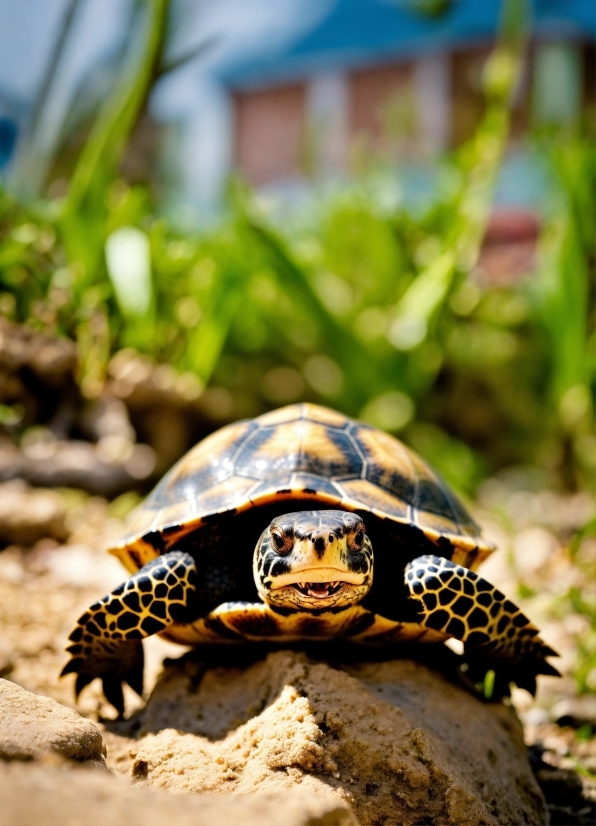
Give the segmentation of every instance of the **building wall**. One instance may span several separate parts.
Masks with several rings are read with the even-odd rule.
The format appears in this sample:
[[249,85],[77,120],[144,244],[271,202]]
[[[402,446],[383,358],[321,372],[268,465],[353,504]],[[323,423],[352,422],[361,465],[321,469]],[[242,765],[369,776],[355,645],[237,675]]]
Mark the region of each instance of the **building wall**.
[[450,132],[450,88],[448,55],[434,55],[415,62],[402,62],[378,67],[369,67],[350,72],[321,73],[302,83],[271,88],[237,92],[233,96],[234,126],[234,165],[254,186],[312,176],[323,177],[350,172],[356,156],[379,157],[391,161],[445,148]]
[[304,155],[306,135],[306,85],[302,83],[264,90],[236,93],[234,100],[235,124],[234,128],[235,164],[251,183],[258,186],[301,175],[301,161]]
[[[440,53],[422,55],[419,59],[348,71],[322,72],[300,83],[238,93],[234,97],[234,164],[253,185],[262,185],[299,179],[350,173],[361,158],[377,157],[387,161],[419,160],[449,147],[456,147],[472,136],[484,114],[483,71],[492,47],[487,43]],[[581,108],[588,109],[594,96],[594,48],[577,43],[540,43],[531,45],[512,105],[511,139],[523,137],[532,122],[569,122],[578,116]]]
[[413,63],[400,63],[394,65],[361,69],[350,74],[350,134],[352,139],[363,142],[367,149],[374,154],[390,153],[401,136],[409,135],[414,127],[413,94]]

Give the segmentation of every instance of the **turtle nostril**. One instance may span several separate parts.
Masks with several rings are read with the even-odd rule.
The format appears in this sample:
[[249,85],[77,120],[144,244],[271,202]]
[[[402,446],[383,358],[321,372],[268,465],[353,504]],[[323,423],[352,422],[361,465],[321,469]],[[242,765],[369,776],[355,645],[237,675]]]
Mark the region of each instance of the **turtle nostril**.
[[328,537],[330,543],[332,543],[334,539],[334,536],[333,535],[329,535],[329,539]]
[[314,546],[317,552],[321,552],[324,551],[325,547],[325,539],[322,537],[317,537],[314,541]]

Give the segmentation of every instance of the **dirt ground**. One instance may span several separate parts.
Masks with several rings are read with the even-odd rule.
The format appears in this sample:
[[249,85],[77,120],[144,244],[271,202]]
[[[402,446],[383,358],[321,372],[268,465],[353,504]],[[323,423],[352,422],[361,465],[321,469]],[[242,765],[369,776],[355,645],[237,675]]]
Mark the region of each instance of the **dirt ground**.
[[[164,658],[179,658],[184,649],[154,637],[146,642],[146,697],[157,687],[148,706],[129,689],[126,694],[127,715],[138,728],[144,726],[161,760],[147,757],[135,731],[112,721],[116,713],[101,697],[98,681],[87,688],[76,706],[72,693],[72,677],[60,680],[58,676],[65,662],[64,645],[75,618],[92,602],[123,580],[124,572],[116,560],[102,552],[108,540],[122,532],[122,520],[114,515],[118,510],[99,497],[80,497],[65,491],[67,542],[45,537],[29,548],[12,545],[0,552],[0,675],[35,693],[49,696],[100,723],[108,746],[108,766],[117,773],[135,776],[136,780],[171,789],[176,776],[179,791],[206,787],[188,772],[183,778],[171,755],[184,749],[184,734],[173,733],[176,724],[151,726],[149,722],[162,697],[164,680],[178,680],[193,658],[161,675]],[[512,700],[523,724],[532,770],[546,797],[552,824],[586,824],[594,822],[596,743],[594,736],[594,709],[589,695],[577,696],[578,647],[591,631],[582,612],[556,611],[557,604],[572,587],[586,588],[576,557],[570,560],[568,538],[575,525],[585,519],[590,507],[582,498],[565,501],[553,497],[519,504],[508,502],[508,520],[495,517],[494,499],[500,491],[487,490],[477,512],[487,535],[503,549],[485,564],[483,573],[507,593],[522,599],[526,612],[542,629],[545,640],[563,654],[559,664],[564,678],[541,678],[535,701],[524,691],[514,690]],[[219,778],[212,789],[245,792],[255,785],[254,777],[230,768],[229,755],[221,754],[216,767]],[[249,712],[227,707],[221,730],[244,724],[251,718]],[[589,536],[579,549],[582,566],[589,565],[596,548],[596,542]],[[279,662],[274,671],[284,673],[292,664]],[[311,665],[304,672],[316,681],[316,667]],[[328,764],[330,780],[338,768]],[[227,717],[240,712],[241,722]],[[199,726],[196,733],[210,735]],[[362,822],[375,822],[368,815]],[[346,681],[354,678],[347,670]]]

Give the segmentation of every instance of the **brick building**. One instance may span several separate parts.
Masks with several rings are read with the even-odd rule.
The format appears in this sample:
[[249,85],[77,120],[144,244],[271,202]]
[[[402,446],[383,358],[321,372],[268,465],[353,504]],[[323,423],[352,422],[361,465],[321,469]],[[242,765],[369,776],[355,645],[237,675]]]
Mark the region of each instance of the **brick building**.
[[[229,174],[236,170],[254,185],[285,192],[308,191],[312,182],[347,176],[377,159],[402,167],[423,165],[438,152],[457,145],[472,133],[483,111],[482,68],[497,33],[502,0],[192,0],[172,0],[168,51],[174,56],[191,52],[202,42],[209,47],[156,84],[123,169],[131,180],[159,179],[169,214],[196,223],[217,211]],[[8,0],[0,5],[0,174],[10,187],[12,179],[37,177],[39,185],[53,175],[68,177],[68,168],[92,117],[122,71],[118,59],[129,39],[135,0]],[[513,147],[531,122],[573,122],[584,109],[594,105],[596,18],[594,0],[526,0],[531,11],[530,45],[525,70],[514,104]],[[513,156],[502,172],[510,188],[539,199],[531,164]],[[60,69],[47,89],[48,66],[64,19],[77,9],[60,56]],[[29,155],[19,162],[19,151],[35,112],[39,122]]]
[[[473,133],[484,107],[481,85],[482,69],[497,31],[500,3],[491,0],[442,3],[436,14],[419,10],[439,5],[378,0],[338,0],[315,26],[280,53],[259,55],[225,68],[220,77],[230,99],[231,164],[257,186],[324,175],[349,173],[362,155],[391,161],[420,160],[434,152],[458,145]],[[569,0],[534,0],[532,32],[524,74],[514,102],[513,138],[522,136],[530,121],[571,121],[594,100],[594,10],[591,3]]]

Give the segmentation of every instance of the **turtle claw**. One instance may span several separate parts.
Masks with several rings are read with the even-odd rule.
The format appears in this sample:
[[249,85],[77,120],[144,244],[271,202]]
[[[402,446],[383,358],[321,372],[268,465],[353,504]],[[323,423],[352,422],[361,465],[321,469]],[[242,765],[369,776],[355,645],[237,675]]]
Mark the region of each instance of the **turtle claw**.
[[[553,665],[538,657],[532,657],[523,660],[511,668],[509,674],[510,680],[516,684],[519,688],[523,688],[530,692],[534,697],[536,693],[536,679],[538,675],[542,675],[560,677],[560,673]],[[557,654],[549,654],[549,656],[560,656]],[[549,652],[553,649],[547,648]]]
[[[465,652],[468,667],[466,674],[467,679],[477,685],[482,684],[488,672],[493,670],[494,676],[490,699],[495,700],[505,697],[510,696],[510,685],[513,684],[528,691],[533,697],[537,693],[537,675],[561,676],[557,669],[537,654],[527,657],[520,661],[512,663],[502,659],[490,659],[478,654],[478,650],[466,647]],[[539,653],[548,656],[559,656],[550,653],[551,649],[544,645],[544,650]]]
[[75,686],[75,697],[78,701],[79,696],[82,691],[94,678],[93,676],[85,673],[78,673],[77,676]]
[[120,678],[116,677],[103,677],[102,682],[103,692],[107,700],[117,711],[120,717],[122,717],[124,713],[124,699],[122,685]]
[[126,672],[121,671],[108,674],[102,676],[102,686],[104,695],[107,701],[117,710],[120,717],[124,715],[124,706],[123,683],[128,684],[138,695],[142,697],[143,687],[143,652],[142,645],[138,644],[138,649],[141,657],[131,664]]
[[143,690],[143,668],[141,662],[141,667],[130,671],[124,677],[125,682],[140,696],[142,696]]
[[141,697],[143,690],[143,672],[144,658],[142,644],[139,640],[122,642],[96,640],[90,652],[81,656],[77,655],[72,657],[62,670],[60,677],[76,672],[75,695],[77,701],[83,689],[97,677],[102,678],[104,696],[118,711],[121,716],[124,711],[124,700],[121,682],[125,682]]
[[78,672],[83,663],[83,659],[79,657],[80,658],[73,658],[69,660],[60,673],[60,677],[66,676],[67,674],[72,673]]

